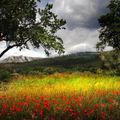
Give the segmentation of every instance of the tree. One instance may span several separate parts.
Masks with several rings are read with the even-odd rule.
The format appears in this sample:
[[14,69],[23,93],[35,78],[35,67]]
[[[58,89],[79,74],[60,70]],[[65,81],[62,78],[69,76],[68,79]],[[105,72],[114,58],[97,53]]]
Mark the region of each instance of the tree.
[[[112,59],[114,59],[117,61],[110,62],[108,63],[115,64],[114,66],[116,66],[120,65],[120,0],[111,0],[110,3],[107,8],[109,9],[108,13],[104,15],[101,16],[98,20],[101,27],[100,30],[100,34],[99,39],[100,37],[100,42],[98,42],[96,46],[99,50],[103,51],[106,46],[109,46],[113,48],[112,52],[109,52],[109,55],[107,53],[107,58],[109,59],[106,61],[112,61]],[[110,56],[109,58],[108,56],[109,56]]]
[[54,50],[58,53],[60,54],[64,52],[63,42],[61,38],[56,35],[57,31],[61,29],[64,29],[64,25],[66,24],[66,21],[62,19],[58,19],[58,18],[59,17],[50,10],[54,7],[53,6],[52,4],[47,4],[44,9],[42,9],[37,5],[42,1],[38,0],[0,0],[0,42],[3,41],[5,41],[7,46],[5,47],[7,48],[0,53],[0,57],[2,57],[6,52],[14,47],[20,48],[21,49],[25,48],[29,49],[29,44],[36,48],[43,47],[47,55],[48,53],[49,55],[49,50]]
[[120,52],[120,0],[111,0],[111,1],[108,7],[109,11],[106,15],[101,16],[99,20],[98,20],[100,24],[101,28],[100,33],[99,39],[100,37],[100,41],[97,45],[97,47],[103,49],[107,46],[109,46],[113,47],[114,50],[119,50]]

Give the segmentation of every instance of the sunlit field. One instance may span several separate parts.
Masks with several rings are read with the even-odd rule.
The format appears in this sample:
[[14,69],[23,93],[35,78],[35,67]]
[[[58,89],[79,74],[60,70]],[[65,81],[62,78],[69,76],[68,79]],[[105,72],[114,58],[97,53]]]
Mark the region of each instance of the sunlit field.
[[0,120],[120,120],[120,77],[114,76],[110,76],[97,74],[85,73],[58,73],[56,74],[51,75],[29,76],[19,76],[15,77],[8,83],[1,83],[0,90]]

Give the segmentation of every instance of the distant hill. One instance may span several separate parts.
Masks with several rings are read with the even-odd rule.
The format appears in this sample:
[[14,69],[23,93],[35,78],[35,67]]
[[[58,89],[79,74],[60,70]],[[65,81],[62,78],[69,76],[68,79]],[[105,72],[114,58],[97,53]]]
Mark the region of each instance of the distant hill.
[[99,68],[100,68],[102,62],[101,61],[100,56],[99,58],[99,53],[95,52],[77,52],[79,53],[74,53],[67,55],[60,56],[56,57],[42,58],[42,59],[22,56],[9,58],[5,59],[3,64],[2,62],[0,65],[0,69],[4,69],[11,72],[16,72],[22,74],[35,74],[42,73],[49,74],[57,72],[67,72],[72,71],[70,72],[77,71],[81,71],[79,72],[86,71],[94,72]]
[[5,60],[0,61],[0,63],[20,63],[29,62],[34,60],[41,59],[38,57],[34,57],[20,56],[11,56],[4,59]]

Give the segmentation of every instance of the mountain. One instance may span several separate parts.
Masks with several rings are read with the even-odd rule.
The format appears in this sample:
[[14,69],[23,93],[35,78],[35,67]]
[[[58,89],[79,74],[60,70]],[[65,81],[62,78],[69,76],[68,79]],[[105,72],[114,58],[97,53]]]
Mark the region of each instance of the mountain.
[[0,63],[20,63],[29,62],[35,60],[42,59],[38,57],[34,57],[20,56],[11,56],[4,59],[5,60],[0,61]]

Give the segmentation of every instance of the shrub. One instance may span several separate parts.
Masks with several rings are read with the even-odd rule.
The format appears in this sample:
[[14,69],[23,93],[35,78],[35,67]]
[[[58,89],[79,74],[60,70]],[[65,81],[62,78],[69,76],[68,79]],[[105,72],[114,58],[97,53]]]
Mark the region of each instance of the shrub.
[[51,67],[48,67],[44,68],[43,72],[46,74],[52,74],[56,72],[56,69]]
[[10,78],[10,72],[9,72],[5,70],[0,70],[0,81],[5,82],[7,82]]
[[98,74],[102,74],[103,72],[103,70],[99,68],[99,69],[96,70],[97,75]]

